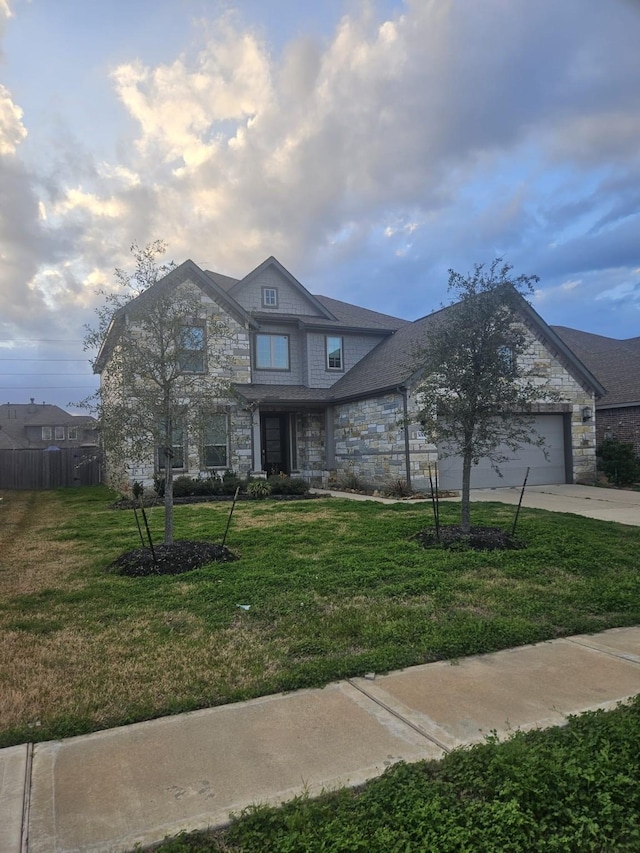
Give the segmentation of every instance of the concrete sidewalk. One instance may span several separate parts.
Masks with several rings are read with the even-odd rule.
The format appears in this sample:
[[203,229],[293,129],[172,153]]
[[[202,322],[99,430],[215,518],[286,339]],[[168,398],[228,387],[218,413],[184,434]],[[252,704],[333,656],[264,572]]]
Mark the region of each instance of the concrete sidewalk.
[[181,831],[222,824],[234,813],[253,803],[278,803],[305,792],[312,795],[344,785],[355,785],[378,775],[395,762],[439,757],[453,748],[479,741],[492,730],[504,736],[514,729],[561,724],[567,715],[611,706],[640,692],[640,626],[568,638],[450,662],[438,662],[376,677],[355,678],[315,690],[303,690],[151,721],[71,739],[0,750],[0,853],[64,853],[131,850],[137,843],[146,845]]

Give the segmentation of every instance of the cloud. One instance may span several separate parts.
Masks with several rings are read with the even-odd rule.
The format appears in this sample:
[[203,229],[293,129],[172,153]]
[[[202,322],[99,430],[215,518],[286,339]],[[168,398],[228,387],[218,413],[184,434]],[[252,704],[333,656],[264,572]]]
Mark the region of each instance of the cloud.
[[[97,281],[110,281],[112,268],[125,265],[130,242],[164,238],[174,259],[192,258],[205,266],[239,276],[273,253],[314,289],[388,310],[391,290],[394,310],[407,316],[423,314],[443,299],[447,267],[464,270],[503,253],[519,272],[543,274],[542,290],[591,301],[629,266],[638,266],[637,216],[640,175],[640,76],[635,39],[640,19],[635,7],[620,0],[538,0],[484,0],[407,0],[385,19],[368,3],[341,17],[329,38],[303,33],[277,53],[267,38],[229,15],[202,27],[193,47],[178,45],[163,63],[133,57],[113,67],[109,76],[124,117],[133,119],[118,139],[118,158],[96,163],[63,126],[59,131],[56,167],[48,172],[29,171],[19,156],[26,132],[36,133],[6,90],[0,90],[0,181],[7,175],[11,218],[0,212],[0,250],[11,257],[1,277],[0,313],[7,321],[82,325]],[[588,283],[571,291],[566,284],[580,279]]]

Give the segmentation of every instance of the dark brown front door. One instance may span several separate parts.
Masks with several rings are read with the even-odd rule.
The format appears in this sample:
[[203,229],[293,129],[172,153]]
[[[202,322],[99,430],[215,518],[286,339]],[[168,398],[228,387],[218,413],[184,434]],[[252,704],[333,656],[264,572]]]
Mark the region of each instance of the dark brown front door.
[[287,431],[288,417],[285,413],[262,413],[261,418],[261,429],[262,461],[263,469],[269,475],[281,473],[289,474],[290,470],[288,455],[288,435]]

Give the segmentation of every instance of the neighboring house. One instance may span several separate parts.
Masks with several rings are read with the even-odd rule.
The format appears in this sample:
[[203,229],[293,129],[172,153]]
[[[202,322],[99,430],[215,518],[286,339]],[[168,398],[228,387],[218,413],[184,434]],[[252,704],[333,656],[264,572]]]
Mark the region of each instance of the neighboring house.
[[33,397],[28,404],[0,403],[0,449],[32,449],[94,447],[98,446],[97,421],[89,416],[72,415],[56,405],[36,402]]
[[[188,260],[152,287],[176,287],[188,283],[201,294],[202,310],[224,315],[229,336],[218,344],[233,355],[236,396],[222,413],[212,413],[212,428],[205,440],[179,432],[181,446],[174,448],[174,471],[204,476],[230,468],[242,475],[279,472],[301,476],[313,484],[326,484],[351,472],[379,486],[399,478],[410,480],[414,488],[428,488],[429,470],[438,461],[438,449],[425,437],[417,420],[419,375],[415,369],[415,350],[427,343],[431,324],[441,312],[410,322],[309,292],[272,256],[240,280],[202,269]],[[531,466],[530,483],[562,483],[595,478],[595,429],[592,415],[596,396],[604,392],[602,386],[524,299],[520,318],[531,336],[526,361],[558,392],[559,402],[540,402],[534,412],[536,430],[548,440],[548,458],[538,449],[527,446],[502,468],[502,478],[486,463],[474,468],[472,486],[521,484],[527,466]],[[94,365],[103,382],[108,381],[110,355],[127,322],[126,308],[108,334]],[[460,488],[461,469],[457,459],[440,460],[440,481],[443,488]],[[129,466],[128,478],[150,484],[159,462],[150,458],[144,466]],[[148,291],[136,300],[138,310],[143,299],[150,298]],[[127,487],[112,476],[110,482],[118,488]],[[207,366],[202,358],[203,380]]]
[[596,403],[596,433],[598,445],[606,438],[612,438],[634,445],[636,453],[640,455],[640,337],[625,339],[615,339],[560,326],[553,326],[554,331],[598,379],[607,391]]

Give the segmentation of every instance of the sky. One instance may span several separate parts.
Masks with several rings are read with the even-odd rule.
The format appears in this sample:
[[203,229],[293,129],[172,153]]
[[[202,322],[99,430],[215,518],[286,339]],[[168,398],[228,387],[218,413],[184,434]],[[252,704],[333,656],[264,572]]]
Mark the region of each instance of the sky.
[[448,269],[463,273],[501,256],[519,274],[540,276],[532,303],[546,321],[616,338],[640,336],[640,0],[341,0],[302,3],[297,0],[0,0],[0,401],[44,401],[70,408],[98,387],[83,345],[86,324],[95,324],[100,289],[115,288],[114,269],[131,267],[130,246],[160,239],[168,245],[165,260],[192,260],[202,267],[240,278],[272,254],[309,290],[413,321],[449,302]]

